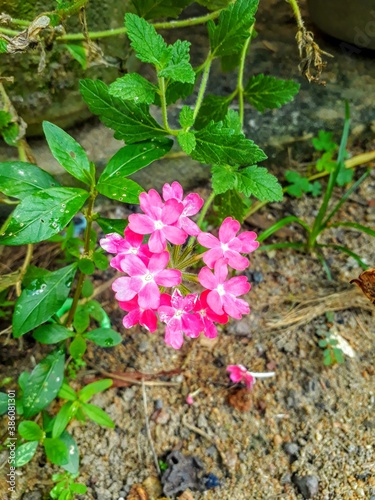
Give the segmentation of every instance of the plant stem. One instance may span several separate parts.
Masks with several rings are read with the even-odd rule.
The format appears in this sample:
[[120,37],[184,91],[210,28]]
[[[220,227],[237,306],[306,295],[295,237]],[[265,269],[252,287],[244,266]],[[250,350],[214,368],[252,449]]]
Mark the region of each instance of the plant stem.
[[301,29],[304,27],[304,24],[299,6],[297,0],[288,0],[286,1],[290,4],[297,23],[298,28]]
[[[85,216],[87,221],[87,225],[85,230],[84,243],[84,250],[81,258],[90,258],[91,254],[90,247],[90,236],[93,220],[93,209],[97,193],[94,189],[91,193]],[[82,288],[86,274],[81,271],[80,272],[77,282],[72,304],[70,309],[68,315],[65,326],[68,328],[71,326],[76,310],[77,309],[82,291]]]
[[15,286],[18,298],[21,294],[21,286],[22,280],[24,276],[31,261],[33,253],[33,247],[32,243],[27,245],[27,250],[25,258],[23,263],[20,269],[18,280]]
[[211,66],[213,58],[210,52],[208,55],[205,63],[199,90],[198,93],[197,99],[194,110],[193,119],[195,120],[198,114],[203,101],[203,100],[207,85]]
[[176,135],[174,134],[176,133],[170,129],[168,121],[168,116],[166,98],[166,93],[165,78],[161,77],[162,78],[158,78],[158,80],[160,92],[159,92],[161,104],[161,108],[163,121],[164,129],[170,134]]
[[243,83],[245,62],[248,49],[251,41],[254,28],[254,23],[250,29],[250,36],[246,41],[244,45],[242,50],[239,68],[238,77],[237,89],[238,93],[239,111],[239,115],[241,124],[241,128],[243,128],[244,116],[244,88]]

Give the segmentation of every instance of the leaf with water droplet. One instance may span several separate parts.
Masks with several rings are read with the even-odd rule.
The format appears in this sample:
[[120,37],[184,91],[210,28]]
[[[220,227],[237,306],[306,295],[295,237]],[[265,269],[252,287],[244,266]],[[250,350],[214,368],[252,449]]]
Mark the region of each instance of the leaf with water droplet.
[[65,357],[63,350],[58,348],[53,351],[38,363],[30,375],[26,383],[22,399],[25,418],[31,418],[49,405],[51,401],[55,398],[63,382]]
[[71,474],[77,474],[79,470],[79,455],[78,448],[76,442],[72,436],[65,430],[59,437],[60,441],[64,442],[66,446],[69,451],[68,463],[63,465],[62,464],[62,468]]
[[13,336],[17,338],[43,323],[56,313],[64,303],[69,294],[70,288],[62,285],[68,281],[72,281],[75,275],[77,267],[76,263],[70,265],[53,272],[49,272],[41,278],[38,278],[30,282],[16,302],[15,311],[13,318]]
[[89,340],[102,347],[112,347],[121,343],[122,339],[121,335],[115,331],[109,328],[98,328],[84,334],[84,337]]

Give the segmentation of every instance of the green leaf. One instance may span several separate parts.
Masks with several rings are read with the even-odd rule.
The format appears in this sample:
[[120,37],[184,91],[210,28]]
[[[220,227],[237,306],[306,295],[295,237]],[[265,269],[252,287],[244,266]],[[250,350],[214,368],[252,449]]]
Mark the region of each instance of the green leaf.
[[157,68],[162,67],[169,55],[169,51],[166,44],[161,35],[158,34],[153,26],[146,21],[135,14],[127,13],[125,16],[125,27],[132,46],[136,53],[137,58],[144,62],[150,63],[156,66]]
[[322,190],[321,182],[317,181],[312,182],[314,183],[310,183],[310,191],[311,195],[315,197],[320,195]]
[[78,306],[74,315],[73,324],[74,328],[78,334],[82,333],[88,329],[90,322],[89,312],[88,309],[87,304],[83,304]]
[[289,194],[296,197],[301,197],[303,193],[308,193],[311,189],[311,185],[307,178],[301,176],[298,172],[287,170],[285,173],[285,177],[287,181],[291,183],[291,185],[287,186],[286,191]]
[[33,457],[34,456],[38,446],[39,442],[37,441],[33,441],[21,445],[16,448],[16,452],[15,465],[16,467],[20,467],[28,463]]
[[72,282],[76,272],[77,265],[75,263],[50,273],[42,278],[32,281],[22,292],[16,303],[13,319],[13,336],[17,338],[48,320],[51,316],[57,312],[64,303],[69,294]]
[[341,187],[351,182],[353,178],[354,172],[354,170],[350,168],[346,168],[344,162],[342,162],[339,167],[339,169],[336,180],[337,185]]
[[24,198],[14,211],[0,238],[0,244],[11,245],[19,245],[29,243],[35,243],[45,240],[64,229],[65,227],[81,208],[89,195],[87,191],[76,188],[61,188],[57,187],[39,191]]
[[87,298],[91,297],[91,296],[94,292],[94,286],[90,279],[86,279],[83,284],[82,289],[82,297]]
[[68,450],[69,450],[68,463],[62,465],[63,469],[73,475],[78,474],[79,470],[79,455],[78,448],[76,442],[72,436],[65,430],[60,436],[59,440],[63,442]]
[[194,84],[195,80],[195,73],[190,63],[190,56],[189,52],[190,42],[178,40],[170,47],[170,54],[168,60],[164,65],[163,69],[158,74],[159,77],[169,78],[172,81],[177,81],[177,82]]
[[120,334],[113,330],[108,328],[97,328],[99,329],[92,330],[83,335],[85,338],[89,340],[102,347],[112,347],[121,343],[122,342],[122,338]]
[[43,121],[43,129],[50,149],[54,157],[71,175],[84,183],[91,185],[94,180],[92,174],[88,157],[82,146],[63,130],[57,126],[47,121]]
[[[180,99],[184,99],[192,94],[194,90],[194,84],[177,82],[169,82],[166,88],[166,92],[165,96],[167,105],[173,104]],[[160,99],[157,94],[154,104],[160,106]]]
[[23,199],[33,193],[41,190],[59,186],[59,183],[49,174],[35,165],[19,161],[0,162],[0,191],[6,195],[20,199]]
[[107,269],[109,264],[108,259],[103,253],[101,250],[100,250],[93,253],[93,259],[96,266],[99,270],[105,270]]
[[13,146],[17,146],[17,142],[19,138],[20,132],[19,125],[16,123],[12,122],[6,127],[1,130],[2,135],[4,140],[8,145]]
[[8,409],[8,394],[4,393],[5,392],[0,392],[0,415],[7,413]]
[[266,168],[260,167],[254,165],[240,170],[237,174],[237,189],[248,197],[254,196],[261,201],[281,201],[283,198],[283,193],[282,188],[276,177],[268,172]]
[[333,172],[335,170],[337,166],[337,162],[333,159],[334,151],[327,151],[317,160],[316,165],[316,169],[319,171],[325,171],[329,173]]
[[218,10],[227,7],[229,3],[233,0],[196,0],[197,3],[204,6],[205,7],[210,10]]
[[50,403],[56,396],[60,389],[63,382],[64,372],[65,355],[62,349],[56,349],[48,355],[34,368],[27,381],[22,400],[23,401],[24,417],[29,418],[35,415],[50,404]]
[[[220,58],[221,66],[221,70],[225,73],[232,72],[240,65],[243,47],[242,47],[235,53],[227,56],[223,56]],[[256,30],[253,30],[253,34],[254,32]]]
[[95,271],[95,265],[92,260],[87,258],[83,258],[78,261],[78,267],[81,272],[87,275],[90,275],[94,273]]
[[179,116],[179,122],[182,128],[187,129],[185,128],[191,127],[194,123],[194,111],[190,106],[184,105],[181,109]]
[[195,134],[192,132],[188,131],[180,130],[177,136],[178,142],[182,150],[187,154],[191,154],[191,152],[195,149],[196,145],[196,141]]
[[318,343],[319,347],[326,347],[328,345],[328,341],[325,339],[320,339]]
[[97,321],[97,322],[102,323],[105,319],[107,316],[100,303],[94,300],[89,300],[85,305],[87,310],[91,317]]
[[214,201],[214,205],[217,211],[219,219],[222,221],[227,217],[232,217],[242,223],[247,207],[243,200],[236,190],[228,190],[228,191],[215,197]]
[[2,39],[0,39],[0,53],[6,53],[7,51],[7,45],[8,45],[6,41]]
[[332,152],[336,150],[338,146],[336,143],[333,139],[333,134],[334,133],[321,130],[318,133],[318,137],[312,139],[312,143],[315,149],[319,151],[321,151]]
[[63,441],[58,438],[46,438],[43,443],[45,449],[46,455],[50,462],[56,465],[60,465],[60,466],[68,464],[69,460],[69,451],[66,445]]
[[255,21],[254,16],[258,7],[258,0],[238,0],[233,4],[231,4],[224,10],[220,14],[217,25],[211,20],[207,23],[211,49],[212,54],[217,57],[220,56],[225,56],[236,53],[243,43],[250,35],[250,29]]
[[18,427],[18,432],[21,437],[28,441],[40,441],[43,437],[44,434],[43,431],[36,422],[25,420],[20,423]]
[[259,112],[263,112],[267,109],[279,108],[283,105],[291,101],[298,92],[300,87],[299,84],[291,80],[284,80],[262,74],[258,74],[250,78],[244,90],[244,96],[246,100],[256,108]]
[[136,10],[138,15],[143,18],[149,19],[166,18],[177,18],[184,8],[191,3],[191,0],[163,0],[162,2],[159,0],[133,0],[132,2]]
[[267,158],[264,152],[252,141],[247,139],[241,134],[234,133],[233,129],[224,127],[221,122],[217,123],[211,122],[208,126],[196,132],[196,149],[191,153],[192,158],[202,163],[211,164],[248,165],[254,164]]
[[97,217],[96,221],[106,235],[107,234],[115,232],[123,236],[124,235],[124,231],[128,223],[128,221],[124,219],[113,219],[101,217]]
[[86,485],[79,483],[74,483],[70,485],[70,487],[71,491],[77,494],[79,494],[81,495],[87,492],[87,488]]
[[215,194],[216,195],[224,193],[234,187],[236,182],[237,177],[235,172],[234,172],[232,167],[228,165],[214,165],[211,170],[212,174],[212,187]]
[[64,381],[61,388],[58,393],[58,397],[71,401],[75,401],[78,397],[75,391],[69,386],[67,382]]
[[144,103],[149,104],[153,103],[157,91],[157,87],[137,73],[129,73],[117,79],[113,83],[109,85],[109,95],[125,100],[132,100],[136,103]]
[[345,358],[343,354],[343,351],[339,348],[334,348],[333,351],[334,356],[337,363],[341,364],[345,362]]
[[202,104],[195,122],[194,127],[198,130],[203,128],[207,126],[212,119],[215,122],[219,122],[225,119],[228,110],[229,102],[228,97],[217,96],[212,94],[207,94],[204,98]]
[[87,385],[79,391],[79,400],[84,403],[90,400],[94,395],[104,391],[113,385],[112,379],[101,379],[103,380],[96,381]]
[[69,352],[73,359],[77,360],[82,358],[87,348],[87,344],[85,340],[81,335],[77,335],[71,343],[69,347]]
[[107,86],[99,80],[94,80],[86,79],[80,81],[80,90],[83,98],[92,113],[99,116],[100,120],[107,126],[115,130],[115,138],[124,140],[129,144],[139,142],[161,136],[167,135],[166,131],[151,117],[147,105],[143,104],[136,105],[131,101],[127,101],[116,98],[109,94]]
[[102,426],[105,426],[110,428],[114,428],[115,426],[114,422],[110,418],[102,409],[94,405],[87,403],[82,403],[82,409],[85,415],[92,420]]
[[239,113],[231,109],[228,109],[227,113],[223,122],[224,127],[225,127],[232,130],[235,134],[242,134],[242,124],[240,118]]
[[34,331],[33,336],[34,339],[43,344],[53,344],[58,343],[71,337],[74,336],[73,332],[65,327],[61,325],[55,324],[47,324],[40,327]]
[[150,141],[137,144],[125,146],[118,151],[109,161],[98,181],[97,188],[100,193],[110,198],[131,203],[139,203],[139,194],[143,192],[143,188],[133,181],[125,178],[145,167],[154,161],[164,156],[171,148],[174,142],[169,139],[164,140]]
[[71,55],[81,66],[83,70],[87,70],[87,52],[85,47],[81,44],[74,43],[76,44],[66,44],[64,45]]
[[11,122],[12,118],[12,116],[10,113],[3,110],[0,110],[0,129],[1,129],[8,126]]
[[46,269],[37,267],[38,266],[30,265],[27,269],[22,281],[23,287],[26,287],[30,285],[32,281],[36,280],[37,279],[41,279],[49,275],[50,273],[51,272]]
[[70,421],[74,418],[76,412],[79,406],[80,405],[78,401],[68,401],[61,407],[59,411],[54,420],[52,431],[52,437],[55,438],[59,437],[63,432],[67,426]]

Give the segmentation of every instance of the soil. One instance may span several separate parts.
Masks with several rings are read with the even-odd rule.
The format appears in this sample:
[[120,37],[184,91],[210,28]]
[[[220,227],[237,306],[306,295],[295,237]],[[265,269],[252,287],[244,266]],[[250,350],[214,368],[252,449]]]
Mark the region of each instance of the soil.
[[[334,278],[330,282],[317,257],[288,250],[258,251],[252,254],[248,275],[253,286],[247,297],[252,314],[221,328],[217,339],[187,339],[178,352],[163,343],[163,329],[152,335],[137,327],[125,332],[122,324],[122,312],[115,303],[110,285],[115,273],[111,270],[93,275],[97,296],[110,316],[113,327],[123,334],[123,343],[113,348],[90,347],[85,357],[87,365],[73,384],[78,388],[83,382],[95,377],[122,376],[137,378],[135,382],[112,388],[91,400],[109,414],[117,426],[109,430],[92,423],[73,423],[68,427],[77,442],[81,457],[80,480],[88,486],[86,500],[159,499],[165,497],[152,454],[152,445],[159,460],[173,464],[167,488],[176,491],[168,498],[238,500],[315,498],[320,500],[375,499],[374,452],[375,412],[374,360],[375,308],[350,281],[361,273],[358,263],[347,255],[330,250],[324,252]],[[52,486],[51,475],[56,472],[40,451],[30,465],[17,471],[17,495],[10,497],[2,484],[1,498],[32,500],[46,499]],[[21,370],[30,370],[48,352],[26,334],[21,345],[5,331],[0,337],[2,366],[0,380],[6,376],[16,377]],[[244,228],[259,232],[280,218],[294,214],[311,224],[317,212],[319,199],[306,196],[300,199],[285,198],[282,203],[269,204],[244,223]],[[341,208],[335,219],[355,221],[374,227],[375,176],[373,172]],[[375,263],[375,241],[369,235],[333,227],[322,235],[321,242],[345,245],[360,255],[371,268]],[[292,160],[283,149],[283,161],[271,157],[267,167],[281,179],[290,162],[301,173],[315,160],[306,143],[295,142]],[[228,364],[241,364],[255,372],[276,371],[275,377],[258,381],[250,393],[231,383],[226,372]],[[324,367],[323,350],[318,345],[322,332],[332,332],[343,344],[345,363]],[[351,156],[375,149],[375,143],[367,123],[350,140],[349,149]],[[301,241],[304,233],[292,224],[275,235],[271,242]],[[46,254],[44,245],[38,245],[34,264],[47,267],[57,254]],[[127,206],[102,205],[107,217],[128,216]],[[8,270],[16,269],[23,256],[13,251],[4,255]],[[180,490],[176,487],[180,462],[189,473]],[[217,484],[215,488],[203,490],[201,476],[209,476],[209,485]],[[186,403],[186,396],[200,389],[191,406]],[[6,452],[1,452],[2,473],[6,471]],[[139,382],[139,373],[150,375],[142,387]],[[203,185],[197,189],[202,196],[207,197],[208,187]],[[334,195],[337,201],[345,191],[337,189]],[[359,178],[363,170],[359,168],[354,177]],[[151,432],[152,444],[148,436],[147,427]]]

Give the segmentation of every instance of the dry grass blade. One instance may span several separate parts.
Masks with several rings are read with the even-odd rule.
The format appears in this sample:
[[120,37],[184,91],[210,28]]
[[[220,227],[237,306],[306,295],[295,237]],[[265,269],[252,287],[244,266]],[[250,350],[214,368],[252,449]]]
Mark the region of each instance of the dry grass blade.
[[356,289],[352,289],[326,295],[314,297],[307,299],[295,299],[296,305],[288,312],[280,318],[275,318],[267,323],[268,329],[280,329],[290,327],[298,327],[302,325],[310,323],[314,319],[328,312],[332,312],[357,307],[374,312],[374,308]]

